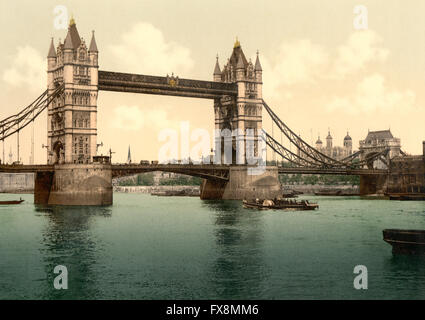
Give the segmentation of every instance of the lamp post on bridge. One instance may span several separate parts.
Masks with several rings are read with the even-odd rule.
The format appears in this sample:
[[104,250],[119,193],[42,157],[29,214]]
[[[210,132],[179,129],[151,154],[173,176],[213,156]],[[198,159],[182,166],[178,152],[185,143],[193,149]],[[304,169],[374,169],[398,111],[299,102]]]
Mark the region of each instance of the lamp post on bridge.
[[112,152],[111,147],[109,150],[110,160],[111,165],[112,163],[112,154],[116,153],[117,152]]

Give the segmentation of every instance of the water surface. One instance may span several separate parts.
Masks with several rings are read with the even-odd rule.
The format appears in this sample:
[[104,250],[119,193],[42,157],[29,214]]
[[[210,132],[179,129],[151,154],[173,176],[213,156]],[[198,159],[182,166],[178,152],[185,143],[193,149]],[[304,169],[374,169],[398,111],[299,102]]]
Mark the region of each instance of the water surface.
[[[26,202],[17,206],[0,206],[0,299],[396,299],[425,299],[425,259],[412,256],[393,256],[389,245],[382,240],[382,230],[386,228],[406,228],[425,229],[425,202],[403,202],[383,200],[364,200],[357,197],[304,197],[319,202],[319,211],[302,211],[292,212],[251,210],[242,208],[241,201],[203,201],[195,197],[157,197],[140,194],[114,194],[114,205],[110,207],[38,207],[33,204],[33,196],[0,194],[0,200],[23,197]],[[54,275],[53,270],[56,265],[66,265],[69,275],[69,290],[56,290],[53,285]],[[353,286],[355,265],[365,265],[368,269],[368,290],[355,290]]]

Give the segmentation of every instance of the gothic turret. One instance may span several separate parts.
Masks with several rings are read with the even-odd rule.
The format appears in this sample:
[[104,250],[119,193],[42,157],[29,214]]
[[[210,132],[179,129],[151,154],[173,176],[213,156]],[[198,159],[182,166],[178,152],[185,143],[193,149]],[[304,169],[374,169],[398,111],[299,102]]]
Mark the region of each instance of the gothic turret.
[[55,58],[56,60],[57,54],[56,56],[56,51],[54,45],[54,41],[52,37],[51,42],[51,44],[49,50],[47,58]]
[[89,52],[98,53],[98,50],[95,38],[95,33],[93,29],[92,33],[92,37],[89,49]]
[[214,81],[221,81],[222,72],[221,71],[219,65],[218,56],[217,54],[215,67],[213,75],[214,77]]

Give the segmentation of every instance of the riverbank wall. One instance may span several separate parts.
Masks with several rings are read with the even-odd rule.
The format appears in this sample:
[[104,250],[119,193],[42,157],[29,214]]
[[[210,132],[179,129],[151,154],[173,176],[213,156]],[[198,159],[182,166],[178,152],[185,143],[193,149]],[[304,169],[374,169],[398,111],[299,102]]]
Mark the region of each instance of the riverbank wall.
[[34,173],[0,173],[0,193],[33,193],[34,189]]

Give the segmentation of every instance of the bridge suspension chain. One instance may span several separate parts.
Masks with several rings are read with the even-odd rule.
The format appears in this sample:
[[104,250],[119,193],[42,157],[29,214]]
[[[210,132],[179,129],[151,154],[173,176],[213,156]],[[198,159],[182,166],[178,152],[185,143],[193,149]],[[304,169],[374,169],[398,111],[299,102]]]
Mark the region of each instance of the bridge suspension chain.
[[47,90],[43,93],[29,105],[22,110],[18,113],[14,115],[8,117],[0,121],[0,141],[3,141],[10,136],[20,131],[33,121],[49,106],[53,100],[63,92],[64,86],[62,85],[55,89],[53,93],[49,95]]
[[385,149],[378,153],[373,154],[360,161],[355,161],[364,151],[358,151],[340,160],[334,159],[324,154],[307,143],[298,135],[293,132],[271,109],[263,99],[263,105],[273,121],[281,131],[295,147],[303,153],[303,156],[300,155],[293,152],[274,139],[273,137],[266,133],[266,142],[269,147],[287,161],[299,167],[326,168],[359,168],[372,163],[375,159],[380,159],[384,164],[388,165],[387,161],[383,157],[387,156],[389,149]]
[[282,144],[278,142],[271,136],[267,133],[265,133],[266,137],[266,144],[270,147],[278,154],[284,159],[293,164],[297,166],[304,167],[321,167],[319,166],[321,165],[316,162],[310,161],[294,153],[290,150],[282,145]]
[[294,145],[306,156],[302,158],[308,157],[314,163],[319,163],[325,167],[345,167],[347,164],[332,158],[328,156],[311,146],[306,142],[302,138],[296,134],[275,114],[267,104],[263,99],[263,105],[273,121],[288,139]]

